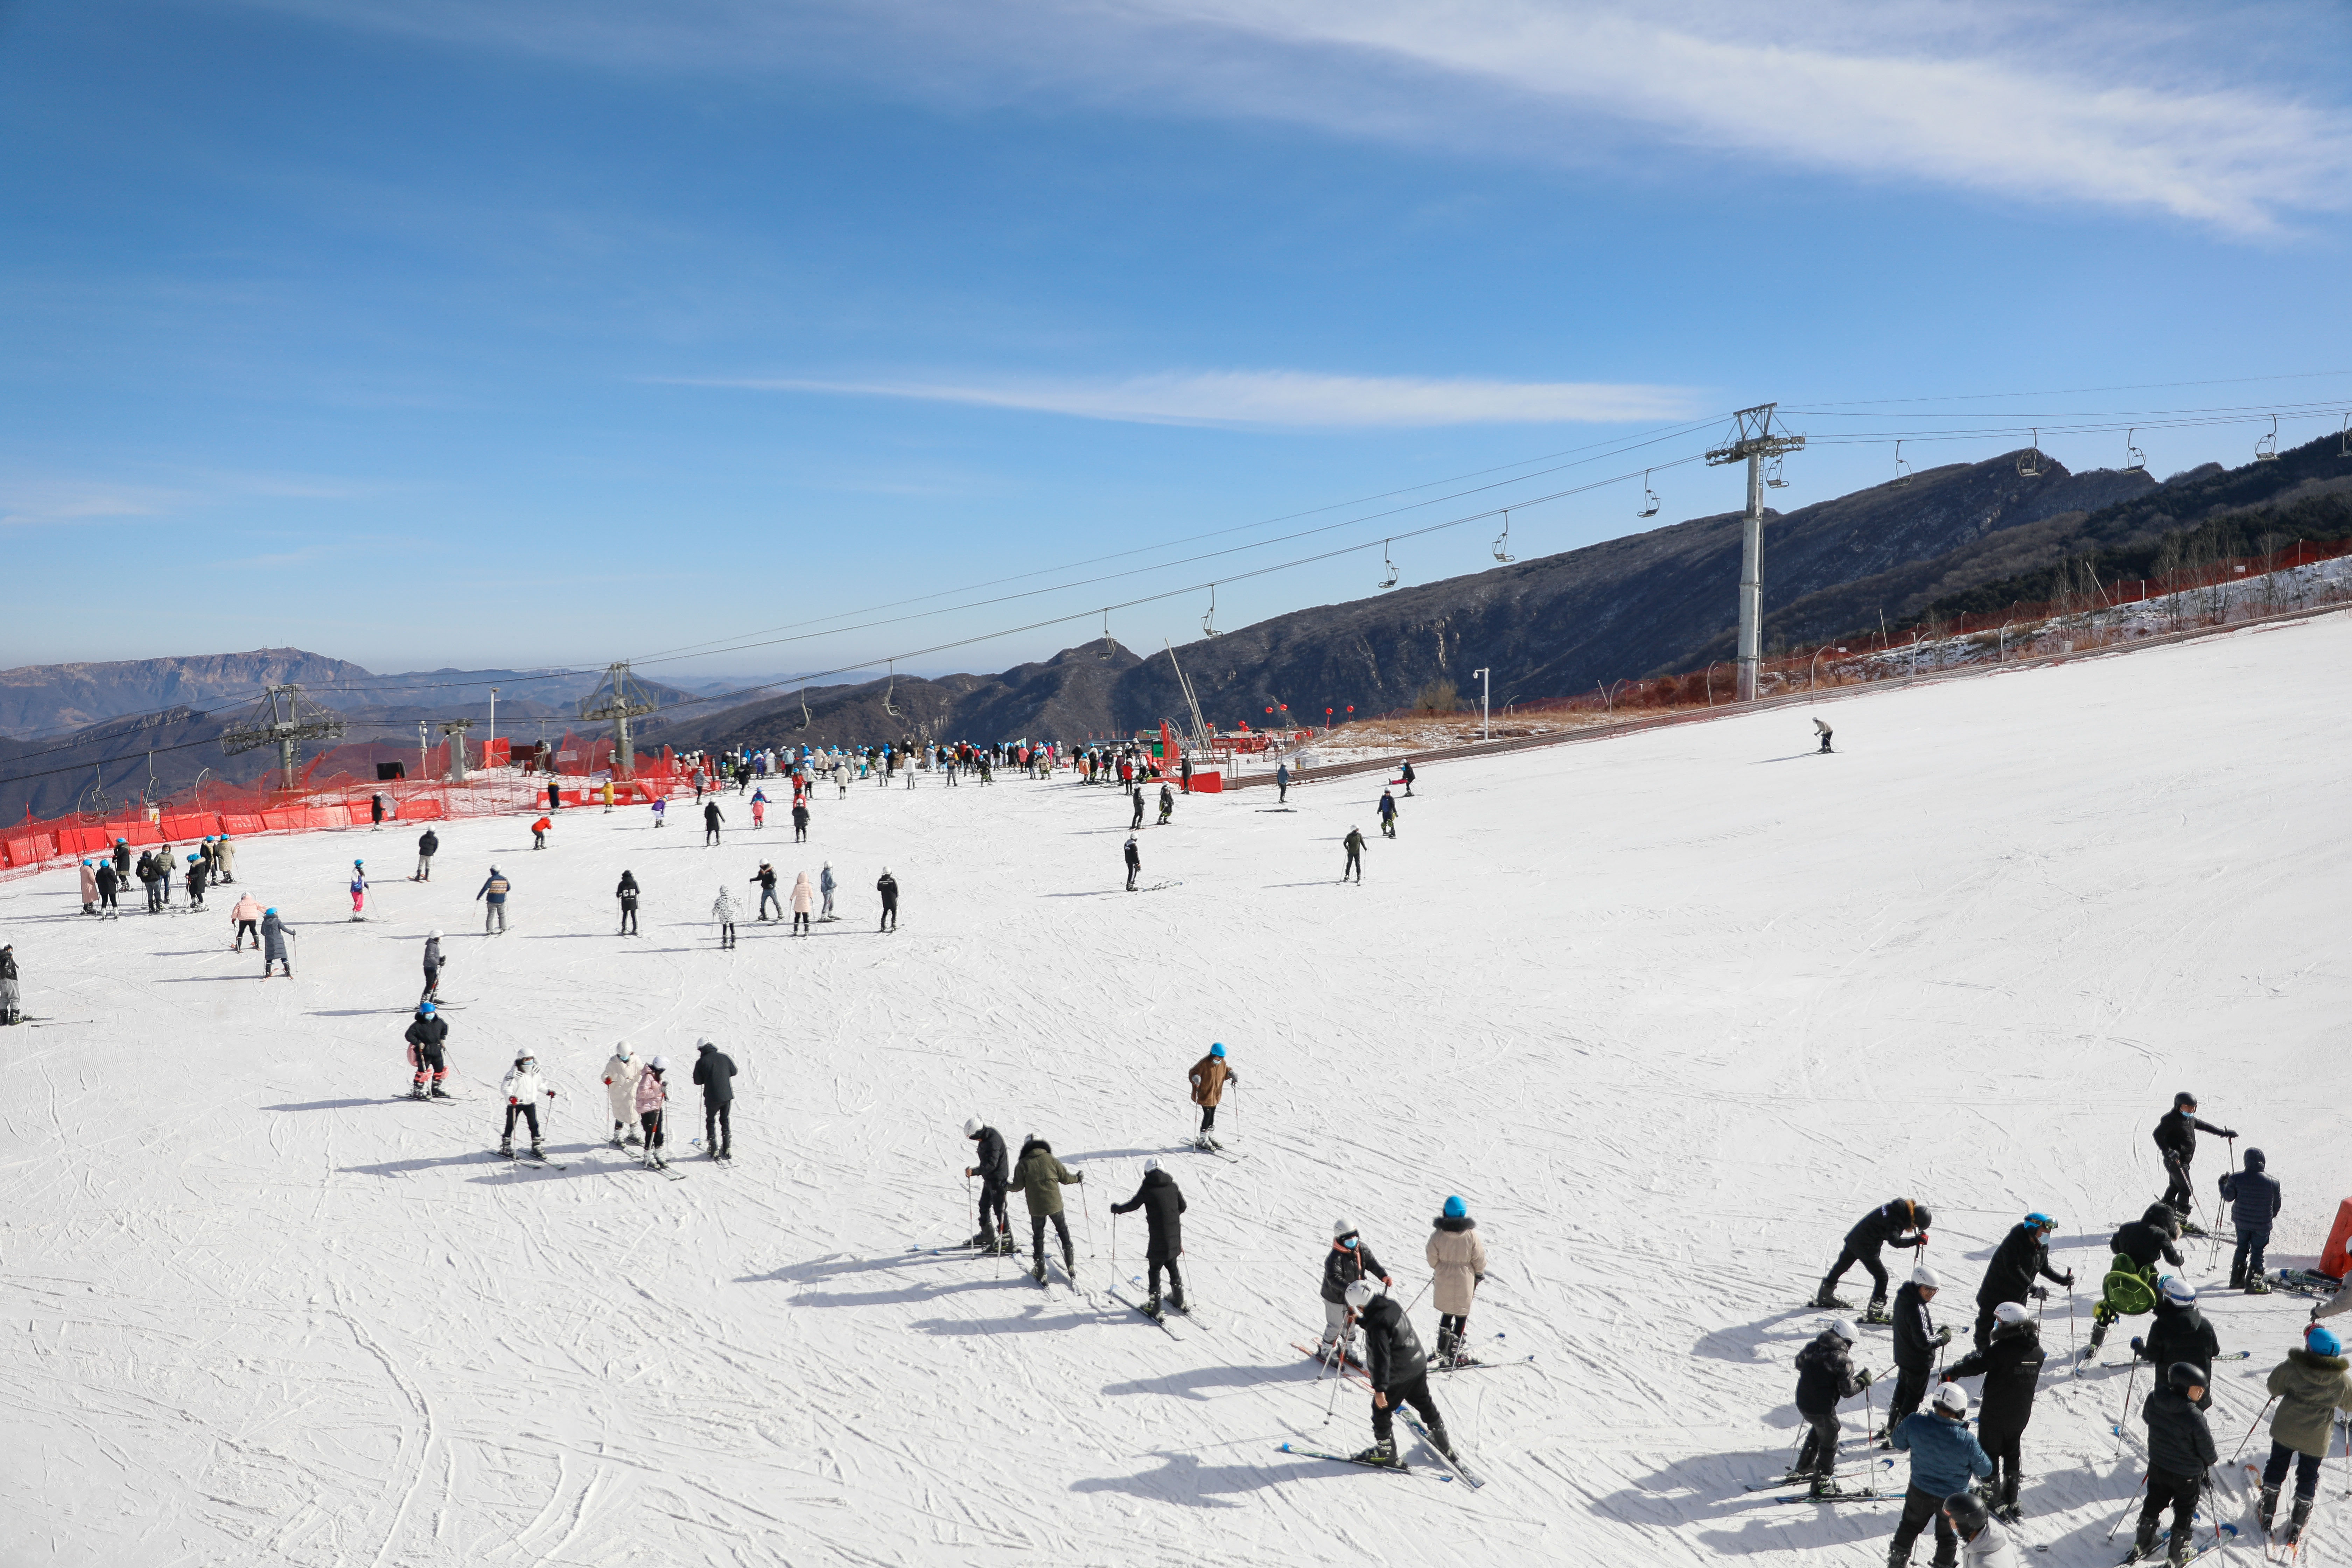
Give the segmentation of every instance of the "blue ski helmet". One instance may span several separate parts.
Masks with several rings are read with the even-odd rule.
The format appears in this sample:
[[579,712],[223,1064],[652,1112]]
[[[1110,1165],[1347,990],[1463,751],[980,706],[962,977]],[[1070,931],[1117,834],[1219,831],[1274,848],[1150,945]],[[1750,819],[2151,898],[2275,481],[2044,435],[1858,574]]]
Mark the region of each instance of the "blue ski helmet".
[[423,1015],[433,1015],[436,1012],[436,1005],[430,1001],[422,1002],[419,1011]]
[[1452,1195],[1445,1199],[1443,1210],[1444,1216],[1450,1218],[1463,1218],[1467,1216],[1466,1204],[1459,1195]]
[[199,855],[192,853],[185,857],[186,863],[191,864],[195,864],[200,858]]
[[2342,1346],[2337,1335],[2328,1328],[2315,1324],[2307,1330],[2305,1347],[2311,1353],[2326,1356],[2334,1356],[2342,1354]]
[[1223,1058],[1225,1055],[1225,1048],[1222,1043],[1213,1044],[1210,1054],[1213,1058]]
[[278,911],[274,907],[265,909],[265,914],[268,916],[273,916],[277,915]]
[[2054,1230],[2056,1226],[2055,1219],[2036,1210],[2024,1217],[2024,1223],[2031,1227],[2045,1230]]

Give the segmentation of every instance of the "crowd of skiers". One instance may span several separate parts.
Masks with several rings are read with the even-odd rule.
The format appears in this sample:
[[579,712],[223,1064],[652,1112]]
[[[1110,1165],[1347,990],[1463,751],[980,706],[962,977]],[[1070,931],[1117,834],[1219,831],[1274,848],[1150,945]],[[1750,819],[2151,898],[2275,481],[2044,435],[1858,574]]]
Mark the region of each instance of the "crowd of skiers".
[[[1954,1331],[1934,1321],[1942,1276],[1924,1260],[1934,1215],[1916,1200],[1899,1197],[1873,1210],[1853,1226],[1811,1304],[1822,1310],[1852,1310],[1835,1293],[1844,1273],[1860,1263],[1874,1286],[1863,1321],[1891,1327],[1895,1376],[1885,1426],[1871,1440],[1910,1454],[1911,1475],[1888,1557],[1892,1568],[1908,1564],[1916,1539],[1933,1523],[1938,1568],[1960,1563],[2017,1568],[2002,1526],[2018,1523],[2022,1441],[2048,1354],[2040,1339],[2040,1307],[2055,1286],[2072,1293],[2076,1275],[2055,1269],[2047,1248],[2057,1222],[2040,1211],[2024,1215],[1994,1250],[1976,1293],[1970,1353],[1941,1365]],[[2113,1323],[2146,1313],[2150,1328],[2129,1342],[2135,1363],[2151,1363],[2155,1385],[2139,1413],[2148,1430],[2146,1493],[2127,1563],[2154,1557],[2164,1511],[2172,1511],[2167,1554],[2175,1566],[2196,1555],[2191,1528],[2200,1500],[2211,1494],[2216,1451],[2205,1417],[2220,1339],[2181,1269],[2180,1237],[2208,1235],[2194,1220],[2195,1186],[2190,1175],[2199,1131],[2235,1141],[2235,1131],[2200,1120],[2196,1097],[2183,1091],[2153,1132],[2168,1180],[2163,1197],[2113,1234],[2084,1360],[2095,1356]],[[2270,1373],[2271,1446],[2255,1507],[2261,1531],[2298,1544],[2311,1514],[2335,1411],[2352,1411],[2352,1380],[2340,1342],[2320,1321],[2352,1308],[2352,1289],[2314,1307],[2304,1338]],[[1798,1353],[1796,1406],[1806,1430],[1789,1482],[1806,1485],[1817,1500],[1850,1496],[1838,1482],[1839,1403],[1865,1392],[1879,1377],[1852,1361],[1860,1331],[1842,1315]],[[2260,1296],[2273,1289],[2263,1269],[2264,1251],[2284,1196],[2262,1150],[2249,1148],[2242,1165],[2221,1173],[2217,1187],[2235,1230],[2229,1289]],[[1889,1306],[1885,1248],[1920,1249],[1921,1258]],[[1959,1381],[1982,1377],[1976,1432],[1968,1429],[1969,1397]],[[2276,1516],[2289,1470],[2294,1472],[2294,1496],[2283,1531]],[[2333,1288],[2326,1277],[2300,1276],[2297,1282]],[[1940,1384],[1921,1411],[1932,1378]]]
[[203,910],[207,888],[234,882],[236,846],[229,835],[206,836],[176,864],[173,846],[167,841],[138,853],[134,866],[132,848],[125,838],[117,838],[109,855],[83,859],[79,866],[79,895],[84,915],[110,917],[119,913],[119,894],[134,879],[144,889],[148,913],[164,912],[170,908],[174,878],[179,879],[189,910]]
[[[1446,1197],[1424,1248],[1438,1322],[1435,1354],[1424,1351],[1402,1304],[1385,1291],[1394,1282],[1350,1220],[1338,1220],[1321,1270],[1323,1323],[1314,1354],[1328,1376],[1360,1376],[1372,1393],[1373,1443],[1349,1458],[1372,1467],[1402,1464],[1391,1425],[1400,1407],[1419,1412],[1428,1441],[1450,1461],[1460,1462],[1429,1385],[1429,1374],[1478,1364],[1466,1347],[1466,1328],[1475,1292],[1487,1272],[1487,1253],[1463,1198]],[[1031,1132],[1010,1161],[1006,1141],[993,1126],[974,1116],[962,1123],[963,1137],[976,1146],[964,1177],[977,1181],[977,1230],[965,1245],[984,1255],[1011,1255],[1019,1250],[1007,1211],[1009,1195],[1020,1192],[1030,1224],[1030,1275],[1041,1286],[1048,1280],[1047,1229],[1054,1233],[1065,1278],[1076,1284],[1076,1249],[1066,1216],[1063,1187],[1084,1184],[1085,1172],[1069,1170],[1045,1138]],[[1181,1266],[1186,1200],[1176,1180],[1157,1157],[1149,1157],[1133,1196],[1109,1206],[1114,1217],[1141,1211],[1146,1226],[1147,1299],[1139,1310],[1153,1319],[1188,1311]],[[1223,1096],[1241,1083],[1221,1042],[1186,1071],[1187,1091],[1201,1118],[1190,1145],[1205,1152],[1223,1149],[1213,1131]]]

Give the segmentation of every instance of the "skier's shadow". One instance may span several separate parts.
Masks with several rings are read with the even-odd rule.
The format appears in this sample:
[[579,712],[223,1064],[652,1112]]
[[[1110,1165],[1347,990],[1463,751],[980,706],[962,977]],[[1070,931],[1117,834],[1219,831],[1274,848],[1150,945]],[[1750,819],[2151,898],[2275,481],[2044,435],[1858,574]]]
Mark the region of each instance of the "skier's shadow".
[[[1821,1331],[1807,1320],[1834,1316],[1817,1309],[1804,1308],[1776,1313],[1742,1324],[1727,1326],[1705,1334],[1692,1347],[1693,1356],[1746,1364],[1768,1363],[1776,1361],[1784,1348],[1790,1355]],[[1772,1332],[1794,1322],[1795,1331]]]
[[739,1277],[736,1283],[814,1283],[843,1276],[975,1258],[979,1255],[964,1248],[938,1252],[913,1251],[877,1258],[831,1258],[781,1267],[766,1274]]
[[[1154,1501],[1213,1508],[1232,1508],[1241,1505],[1222,1500],[1221,1494],[1248,1494],[1301,1479],[1308,1471],[1258,1465],[1204,1466],[1195,1455],[1165,1452],[1155,1457],[1161,1462],[1159,1469],[1128,1476],[1085,1479],[1071,1483],[1070,1490],[1084,1493],[1120,1492]],[[1347,1479],[1346,1468],[1309,1460],[1316,1471],[1329,1470],[1331,1479]]]
[[891,1290],[824,1292],[812,1290],[792,1297],[790,1306],[804,1308],[866,1308],[915,1304],[939,1300],[954,1294],[1010,1285],[1013,1281],[990,1279],[952,1283],[930,1283],[912,1285]]
[[395,1103],[397,1099],[405,1099],[409,1097],[402,1096],[393,1098],[331,1100],[309,1102],[280,1104],[258,1108],[267,1110],[287,1112],[358,1108],[364,1106]]
[[[1296,1383],[1303,1385],[1318,1380],[1299,1374],[1312,1370],[1312,1364],[1287,1360],[1278,1363],[1241,1365],[1226,1364],[1193,1368],[1162,1376],[1108,1384],[1100,1391],[1107,1396],[1141,1395],[1184,1398],[1204,1401],[1212,1397],[1211,1390],[1263,1387],[1273,1383]],[[1147,1327],[1130,1312],[1138,1327]]]

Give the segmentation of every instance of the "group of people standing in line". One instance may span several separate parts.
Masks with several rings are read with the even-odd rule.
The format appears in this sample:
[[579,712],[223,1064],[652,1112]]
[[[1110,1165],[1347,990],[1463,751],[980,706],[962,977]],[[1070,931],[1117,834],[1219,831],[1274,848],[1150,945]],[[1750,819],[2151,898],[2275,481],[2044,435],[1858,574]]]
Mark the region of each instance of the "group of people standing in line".
[[[1855,1223],[1811,1305],[1849,1311],[1835,1291],[1845,1272],[1859,1262],[1874,1284],[1863,1321],[1891,1327],[1896,1375],[1885,1426],[1869,1436],[1886,1449],[1909,1451],[1912,1471],[1889,1554],[1890,1568],[1905,1568],[1916,1538],[1933,1522],[1937,1564],[2018,1568],[2003,1528],[2020,1521],[2021,1448],[2048,1353],[2040,1342],[2040,1310],[2054,1285],[2072,1292],[2076,1276],[2054,1268],[2047,1248],[2057,1222],[2041,1211],[2028,1214],[1995,1248],[1977,1291],[1970,1354],[1941,1365],[1953,1330],[1933,1321],[1942,1277],[1924,1260],[1934,1215],[1915,1199],[1895,1198]],[[2129,1342],[2135,1363],[2151,1363],[2155,1386],[2139,1411],[2148,1431],[2145,1496],[2128,1562],[2154,1558],[2165,1510],[2173,1514],[2166,1554],[2176,1566],[2196,1554],[2190,1531],[2200,1500],[2213,1497],[2217,1455],[2205,1415],[2220,1338],[2184,1274],[2179,1237],[2208,1233],[2194,1222],[2190,1171],[2198,1131],[2234,1140],[2235,1131],[2200,1121],[2195,1096],[2182,1092],[2153,1132],[2168,1177],[2164,1197],[2114,1233],[2084,1361],[2095,1355],[2110,1325],[2130,1316],[2153,1315],[2148,1332]],[[2352,1411],[2352,1375],[2336,1334],[2320,1321],[2352,1308],[2352,1291],[2339,1290],[2314,1308],[2302,1340],[2269,1374],[2272,1444],[2255,1502],[2260,1529],[2286,1545],[2299,1542],[2309,1519],[2336,1411]],[[1806,1485],[1817,1500],[1851,1496],[1838,1485],[1839,1403],[1864,1392],[1876,1379],[1851,1360],[1860,1331],[1840,1316],[1798,1353],[1796,1405],[1806,1430],[1789,1483]],[[2260,1297],[2273,1289],[2263,1271],[2265,1248],[2284,1196],[2262,1150],[2249,1148],[2242,1165],[2221,1174],[2218,1188],[2236,1231],[2229,1289]],[[1922,1255],[1888,1309],[1883,1247]],[[1969,1397],[1958,1380],[1983,1377],[1976,1432],[1969,1431]],[[2288,1471],[2294,1471],[2294,1497],[2283,1531],[2276,1521]],[[1931,1379],[1940,1385],[1922,1411]]]
[[173,847],[167,841],[138,853],[134,868],[132,848],[126,838],[118,837],[108,855],[83,859],[79,866],[79,893],[83,915],[105,917],[119,913],[119,893],[134,879],[145,889],[148,913],[163,912],[169,908],[174,876],[180,877],[190,909],[203,909],[208,886],[233,883],[236,847],[228,835],[205,837],[193,851],[184,856],[184,868],[175,867]]

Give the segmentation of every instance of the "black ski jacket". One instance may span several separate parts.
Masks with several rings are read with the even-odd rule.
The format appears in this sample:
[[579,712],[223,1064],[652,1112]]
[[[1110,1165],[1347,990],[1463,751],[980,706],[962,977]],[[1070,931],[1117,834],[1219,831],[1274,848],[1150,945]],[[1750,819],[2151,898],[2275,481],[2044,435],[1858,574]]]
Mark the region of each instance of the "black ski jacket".
[[12,951],[0,949],[0,979],[15,980],[19,978],[19,971]]
[[1900,1368],[1916,1373],[1926,1372],[1932,1364],[1937,1346],[1948,1340],[1939,1340],[1926,1301],[1921,1298],[1921,1287],[1906,1281],[1896,1292],[1893,1311],[1894,1358]]
[[1427,1356],[1402,1307],[1392,1296],[1376,1296],[1359,1316],[1365,1331],[1366,1371],[1375,1392],[1386,1392],[1426,1376]]
[[723,816],[716,803],[706,803],[704,808],[704,816],[707,828],[718,828],[723,820]]
[[1124,862],[1129,868],[1139,868],[1139,850],[1134,840],[1129,840],[1124,847]]
[[2173,1245],[2174,1234],[2169,1224],[2170,1211],[2161,1205],[2155,1205],[2140,1221],[2124,1224],[2111,1237],[2111,1250],[2128,1257],[2142,1269],[2152,1268],[2159,1257],[2176,1267],[2182,1267],[2182,1258]]
[[640,895],[640,889],[632,873],[625,872],[616,888],[616,896],[626,909],[635,909]]
[[418,851],[421,858],[430,858],[437,854],[438,841],[436,834],[429,828],[420,836],[418,843]]
[[2005,1237],[1990,1260],[1976,1298],[1979,1305],[1996,1305],[2006,1300],[2024,1304],[2036,1275],[2063,1286],[2067,1279],[2051,1268],[2047,1249],[2037,1228],[2021,1222]]
[[[2245,1152],[2243,1171],[2222,1173],[2218,1182],[2221,1198],[2231,1201],[2233,1224],[2241,1233],[2269,1229],[2283,1206],[2283,1193],[2280,1183],[2265,1174],[2266,1160],[2262,1151],[2251,1149]],[[105,872],[100,872],[103,888]]]
[[1328,1249],[1325,1257],[1321,1297],[1328,1303],[1344,1303],[1347,1286],[1360,1278],[1384,1281],[1389,1276],[1360,1236],[1354,1248],[1345,1248],[1335,1246]]
[[1799,1352],[1794,1363],[1799,1374],[1796,1401],[1800,1413],[1810,1415],[1832,1412],[1840,1401],[1860,1392],[1865,1383],[1852,1363],[1849,1348],[1830,1331],[1825,1331]]
[[1897,1198],[1871,1212],[1851,1229],[1844,1239],[1848,1247],[1871,1247],[1885,1245],[1900,1247],[1915,1247],[1922,1244],[1915,1231],[1916,1205],[1908,1199]]
[[730,1104],[733,1097],[731,1080],[738,1071],[731,1058],[712,1045],[701,1045],[692,1076],[692,1082],[702,1087],[706,1102],[712,1105]]
[[898,900],[899,886],[894,877],[886,872],[877,882],[877,889],[886,909],[895,909]]
[[95,880],[101,893],[112,892],[119,887],[121,879],[111,860],[100,861],[95,871]]
[[[2165,1384],[2149,1394],[2142,1412],[2148,1424],[2148,1457],[2150,1468],[2179,1478],[2202,1478],[2207,1468],[2218,1462],[2217,1451],[2204,1415],[2180,1393]],[[2167,1374],[2159,1369],[2159,1380]]]
[[437,1047],[445,1043],[448,1031],[447,1022],[437,1016],[427,1017],[419,1013],[405,1032],[404,1038],[408,1044],[420,1047]]
[[1002,1135],[992,1126],[984,1126],[977,1136],[977,1151],[973,1163],[984,1186],[998,1189],[1005,1187],[1008,1181],[1007,1150]]
[[2218,1335],[2196,1305],[2178,1309],[2159,1295],[2155,1310],[2154,1322],[2146,1338],[2147,1352],[2162,1377],[2174,1363],[2184,1362],[2197,1365],[2204,1375],[2209,1388],[2200,1408],[2210,1408],[2210,1375],[2212,1363],[2219,1352]]
[[2048,1354],[2041,1343],[2037,1324],[2031,1319],[2017,1324],[1996,1324],[1987,1347],[1948,1365],[1945,1376],[1948,1381],[1982,1374],[1984,1381],[1979,1399],[1979,1440],[1990,1447],[2024,1429],[2030,1421],[2040,1374]]
[[1181,1216],[1187,1205],[1173,1178],[1163,1169],[1145,1173],[1136,1194],[1128,1202],[1112,1205],[1110,1212],[1115,1215],[1132,1212],[1140,1207],[1144,1211],[1148,1227],[1147,1261],[1171,1261],[1182,1253]]
[[2232,1139],[2235,1131],[2206,1122],[2193,1114],[2176,1111],[2168,1114],[2158,1123],[2152,1133],[2153,1140],[2164,1154],[2177,1156],[2183,1164],[2193,1159],[2196,1147],[2196,1134],[2199,1131]]

